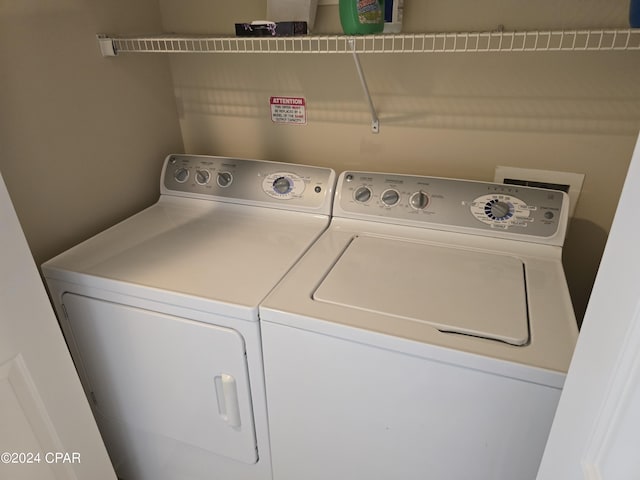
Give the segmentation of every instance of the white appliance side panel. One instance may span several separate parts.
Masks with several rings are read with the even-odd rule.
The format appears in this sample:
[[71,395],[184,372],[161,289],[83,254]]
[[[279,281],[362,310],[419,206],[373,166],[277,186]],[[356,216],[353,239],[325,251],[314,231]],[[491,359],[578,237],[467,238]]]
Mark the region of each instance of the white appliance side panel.
[[[193,452],[219,455],[248,464],[257,462],[256,443],[244,341],[241,335],[234,330],[88,297],[68,293],[63,295],[63,303],[71,330],[73,349],[81,356],[75,360],[89,396],[100,428],[119,476],[123,478],[166,478],[162,473],[175,469],[181,458],[189,458]],[[191,469],[197,466],[187,464],[181,467]]]
[[313,295],[316,300],[426,323],[442,330],[499,340],[515,345],[525,345],[529,339],[529,330],[523,262],[513,256],[407,241],[366,236],[356,236]]
[[488,480],[505,479],[534,480],[561,390],[347,341],[264,321],[262,331],[274,479],[283,480],[325,480],[331,478],[382,480],[396,478],[406,480]]

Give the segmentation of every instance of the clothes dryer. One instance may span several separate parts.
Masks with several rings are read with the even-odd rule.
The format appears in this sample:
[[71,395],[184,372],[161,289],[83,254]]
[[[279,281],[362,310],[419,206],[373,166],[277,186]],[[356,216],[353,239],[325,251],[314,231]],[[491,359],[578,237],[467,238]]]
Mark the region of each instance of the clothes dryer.
[[328,225],[335,175],[331,169],[254,160],[188,155],[171,155],[165,159],[161,177],[161,196],[156,204],[45,263],[42,267],[53,302],[103,438],[119,477],[124,480],[227,479],[263,480],[271,478],[258,305]]
[[405,480],[534,480],[578,334],[560,257],[567,224],[568,198],[563,192],[471,181],[367,172],[343,172],[339,177],[331,225],[261,305],[263,348],[274,476],[280,480],[343,478],[382,480],[397,478]]

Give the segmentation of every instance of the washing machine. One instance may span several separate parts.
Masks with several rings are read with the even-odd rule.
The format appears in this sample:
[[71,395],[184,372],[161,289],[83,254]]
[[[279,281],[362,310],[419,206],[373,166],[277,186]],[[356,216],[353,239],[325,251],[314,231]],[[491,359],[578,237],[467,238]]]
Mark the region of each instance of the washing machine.
[[534,480],[578,334],[561,261],[562,247],[567,228],[568,198],[563,192],[473,181],[355,171],[339,175],[331,225],[261,305],[264,362],[274,478],[279,480],[352,479],[383,480]]
[[162,169],[159,201],[150,207],[45,263],[42,269],[64,333],[97,422],[118,476],[124,480],[271,479],[271,474],[258,305],[328,225],[335,178],[331,169],[255,160],[189,155],[172,155],[166,158]]

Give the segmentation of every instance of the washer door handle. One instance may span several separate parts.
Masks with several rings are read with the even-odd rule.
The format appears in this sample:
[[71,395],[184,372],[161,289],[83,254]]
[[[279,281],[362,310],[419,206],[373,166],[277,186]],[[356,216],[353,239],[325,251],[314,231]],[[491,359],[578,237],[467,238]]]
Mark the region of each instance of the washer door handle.
[[215,384],[219,414],[224,421],[230,426],[237,429],[241,426],[240,415],[240,411],[235,378],[227,374],[220,374],[214,378]]

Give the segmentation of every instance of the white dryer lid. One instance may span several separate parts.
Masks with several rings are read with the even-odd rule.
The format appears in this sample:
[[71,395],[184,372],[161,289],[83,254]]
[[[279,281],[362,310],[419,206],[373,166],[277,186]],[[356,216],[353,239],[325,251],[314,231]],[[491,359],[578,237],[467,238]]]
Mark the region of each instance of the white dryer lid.
[[442,331],[462,334],[503,341],[515,345],[523,345],[529,342],[529,330],[524,265],[520,259],[512,256],[403,240],[356,235],[312,296],[315,300],[430,324]]

